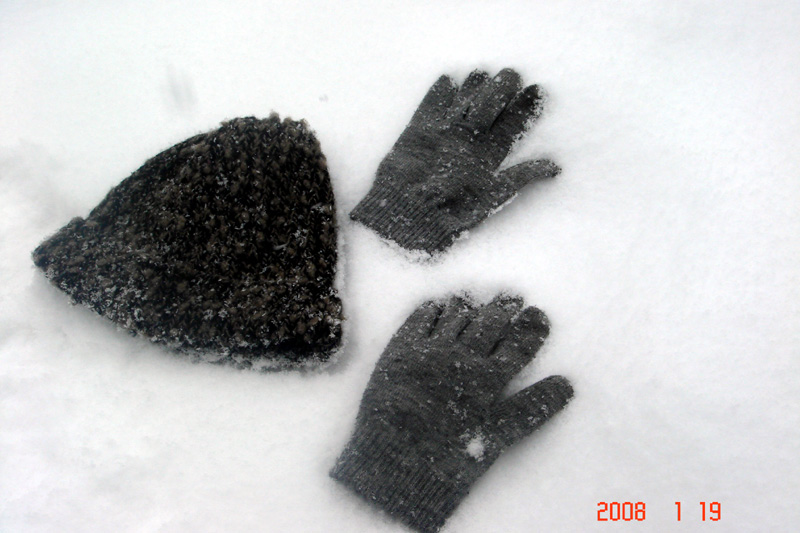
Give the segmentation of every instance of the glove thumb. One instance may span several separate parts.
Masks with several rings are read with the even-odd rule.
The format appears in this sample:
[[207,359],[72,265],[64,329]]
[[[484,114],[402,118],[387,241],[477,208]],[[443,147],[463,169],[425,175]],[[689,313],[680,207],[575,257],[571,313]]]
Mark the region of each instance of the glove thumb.
[[560,173],[561,169],[553,162],[547,159],[538,159],[540,160],[525,161],[502,171],[497,174],[499,188],[506,197],[504,201],[508,199],[527,184],[531,182],[554,177]]
[[565,377],[556,375],[544,379],[526,388],[507,399],[500,401],[490,414],[493,424],[492,439],[500,449],[508,448],[532,433],[559,411],[565,407],[573,395],[573,388]]

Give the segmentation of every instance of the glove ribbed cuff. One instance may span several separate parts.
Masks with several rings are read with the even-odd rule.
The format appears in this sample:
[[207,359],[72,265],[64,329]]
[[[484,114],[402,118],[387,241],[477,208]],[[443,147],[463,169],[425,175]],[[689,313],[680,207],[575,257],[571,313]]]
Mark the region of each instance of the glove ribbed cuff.
[[453,241],[459,230],[443,216],[442,210],[432,205],[421,204],[406,192],[383,186],[376,186],[368,193],[350,214],[350,218],[367,226],[383,237],[394,241],[402,247],[411,250],[423,250],[430,254],[446,249]]
[[434,533],[438,531],[468,492],[468,479],[455,480],[446,478],[444,474],[435,470],[426,460],[411,453],[387,433],[357,431],[340,456],[330,475],[407,525],[423,533]]

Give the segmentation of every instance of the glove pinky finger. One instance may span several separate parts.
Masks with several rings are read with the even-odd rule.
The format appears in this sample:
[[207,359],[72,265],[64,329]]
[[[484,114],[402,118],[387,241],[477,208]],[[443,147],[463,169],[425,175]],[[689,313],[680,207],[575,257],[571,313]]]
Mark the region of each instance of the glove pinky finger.
[[450,76],[442,75],[431,87],[417,109],[412,117],[410,124],[417,127],[421,127],[442,118],[450,107],[459,88]]
[[444,303],[433,301],[427,301],[418,307],[406,320],[401,329],[396,335],[411,335],[417,338],[424,338],[429,336],[433,330],[444,309]]

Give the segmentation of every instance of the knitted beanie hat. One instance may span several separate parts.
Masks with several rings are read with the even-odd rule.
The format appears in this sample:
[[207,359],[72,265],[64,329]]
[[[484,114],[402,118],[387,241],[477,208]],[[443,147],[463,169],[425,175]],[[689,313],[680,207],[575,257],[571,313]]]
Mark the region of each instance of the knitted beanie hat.
[[246,367],[258,362],[294,364],[326,360],[340,343],[342,310],[334,285],[337,237],[334,198],[324,155],[309,125],[272,115],[268,119],[240,118],[223,123],[219,129],[190,138],[153,157],[110,192],[86,219],[76,217],[33,251],[33,262],[76,303],[83,304],[132,332],[177,349],[218,356],[218,360]]

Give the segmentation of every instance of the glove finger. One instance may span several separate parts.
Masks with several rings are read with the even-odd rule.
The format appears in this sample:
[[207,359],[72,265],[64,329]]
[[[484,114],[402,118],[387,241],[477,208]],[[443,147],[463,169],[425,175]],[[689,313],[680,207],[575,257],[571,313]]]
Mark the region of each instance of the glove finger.
[[510,200],[521,189],[530,182],[541,180],[554,177],[560,173],[562,169],[550,160],[544,159],[523,162],[498,173],[496,177],[496,185],[492,190],[492,209],[500,206]]
[[477,312],[474,306],[465,298],[458,296],[454,296],[445,304],[434,329],[434,335],[442,336],[454,339],[459,336],[472,320]]
[[486,133],[501,113],[509,104],[522,87],[520,75],[512,69],[503,69],[489,82],[483,84],[473,98],[470,106],[463,120],[455,122],[460,126],[477,133]]
[[492,422],[492,437],[501,450],[511,446],[532,433],[559,411],[564,408],[573,396],[574,392],[570,383],[565,377],[556,375],[544,379],[533,385],[526,388],[507,399],[499,402],[490,414]]
[[512,324],[507,335],[497,344],[493,354],[499,367],[506,372],[509,379],[515,375],[533,359],[549,333],[549,322],[545,314],[540,310],[534,307],[528,307],[522,311]]
[[518,93],[491,126],[490,134],[495,142],[504,146],[510,146],[518,135],[526,130],[529,123],[537,118],[541,113],[544,94],[543,90],[537,85],[531,85]]
[[450,123],[463,119],[470,107],[475,96],[486,83],[490,80],[489,75],[484,71],[474,70],[466,79],[457,93],[451,106],[446,116],[446,122]]
[[475,69],[477,70],[472,71],[465,80],[460,89],[458,94],[459,100],[471,100],[473,97],[490,78],[487,72]]
[[448,109],[452,103],[458,90],[458,86],[450,76],[442,75],[431,87],[425,96],[411,119],[410,126],[423,127],[432,124],[441,119],[446,115]]
[[481,355],[488,356],[501,339],[507,334],[513,319],[523,309],[523,300],[518,297],[513,297],[506,295],[499,295],[486,305],[479,309],[477,315],[464,330],[460,337],[460,339]]
[[406,320],[396,335],[401,335],[405,337],[411,336],[415,338],[425,338],[430,336],[444,309],[444,303],[432,301],[427,301],[418,307]]

